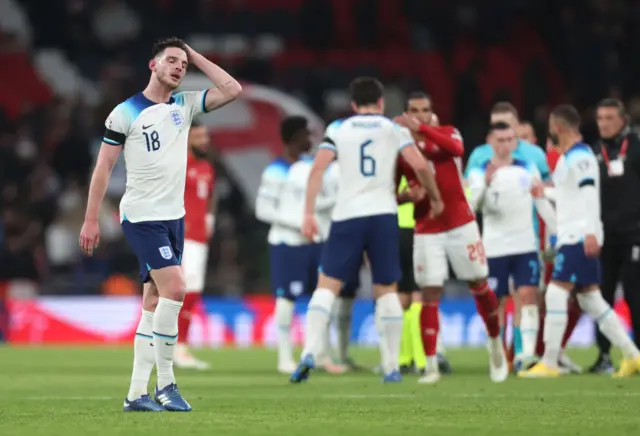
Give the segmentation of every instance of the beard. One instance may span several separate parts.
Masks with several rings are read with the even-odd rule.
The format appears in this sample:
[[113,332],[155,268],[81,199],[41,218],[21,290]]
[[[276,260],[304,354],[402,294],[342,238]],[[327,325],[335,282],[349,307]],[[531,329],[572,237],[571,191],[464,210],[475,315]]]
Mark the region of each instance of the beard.
[[201,150],[200,148],[195,146],[191,146],[191,151],[194,156],[198,159],[204,159],[208,158],[208,152],[206,151]]
[[559,144],[559,138],[558,134],[556,134],[549,132],[548,136],[554,146],[558,146]]

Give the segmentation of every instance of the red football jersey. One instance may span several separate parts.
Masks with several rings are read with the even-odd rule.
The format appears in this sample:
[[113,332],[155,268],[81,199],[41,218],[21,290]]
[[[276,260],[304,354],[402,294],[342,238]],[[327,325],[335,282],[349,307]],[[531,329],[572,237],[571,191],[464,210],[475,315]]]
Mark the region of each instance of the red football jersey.
[[206,243],[210,236],[207,234],[206,217],[210,210],[209,206],[214,187],[215,179],[214,169],[208,161],[204,159],[197,159],[190,154],[188,158],[187,167],[187,173],[185,189],[185,239]]
[[[415,204],[414,215],[416,222],[415,232],[419,234],[429,234],[445,232],[462,226],[474,220],[475,216],[466,197],[462,179],[462,157],[464,149],[462,139],[457,129],[452,126],[445,126],[435,127],[423,125],[416,143],[419,148],[430,161],[444,204],[444,212],[433,219],[429,217],[430,203],[428,198]],[[404,175],[411,186],[419,185],[419,182],[412,168],[403,159],[399,157],[398,168],[398,176]]]
[[549,149],[546,154],[549,167],[552,172],[554,171],[558,161],[561,155],[560,154],[557,150],[553,149]]

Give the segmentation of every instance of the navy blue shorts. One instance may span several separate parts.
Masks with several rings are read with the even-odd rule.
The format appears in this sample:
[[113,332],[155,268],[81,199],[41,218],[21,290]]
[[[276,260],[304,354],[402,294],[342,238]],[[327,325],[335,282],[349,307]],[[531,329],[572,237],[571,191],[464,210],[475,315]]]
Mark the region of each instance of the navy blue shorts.
[[283,297],[294,301],[299,296],[305,294],[310,294],[314,290],[317,283],[319,261],[322,244],[312,244],[297,246],[291,246],[283,244],[270,245],[270,273],[271,287],[272,291],[276,297]]
[[538,286],[540,279],[540,261],[537,252],[530,252],[521,254],[496,257],[487,259],[489,268],[489,282],[497,297],[505,297],[509,295],[509,278],[513,280],[515,290],[522,286]]
[[321,262],[323,273],[329,277],[337,279],[347,283],[355,283],[359,276],[359,272],[363,261],[363,253],[366,253],[369,260],[374,284],[390,284],[398,282],[401,277],[399,245],[399,231],[396,214],[385,214],[333,222],[328,239],[325,243]]
[[[314,244],[298,246],[290,246],[283,244],[277,245],[270,245],[270,269],[271,289],[275,296],[294,300],[301,295],[311,295],[316,288],[320,266],[320,260],[324,244]],[[344,284],[340,295],[347,298],[354,298],[359,286],[359,279]]]
[[122,221],[122,227],[124,235],[139,260],[140,276],[143,283],[150,280],[150,271],[170,266],[180,265],[184,246],[184,218],[175,220],[159,221],[150,221],[134,223],[127,220]]
[[601,269],[599,259],[587,257],[584,251],[584,244],[581,242],[576,244],[560,246],[557,250],[552,276],[552,280],[564,282],[572,282],[577,289],[592,285],[599,285],[601,281]]

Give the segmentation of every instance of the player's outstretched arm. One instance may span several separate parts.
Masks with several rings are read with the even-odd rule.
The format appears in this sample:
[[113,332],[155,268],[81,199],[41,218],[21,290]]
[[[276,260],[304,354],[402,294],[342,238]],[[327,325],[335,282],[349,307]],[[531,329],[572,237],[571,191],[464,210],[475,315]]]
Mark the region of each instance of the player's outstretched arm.
[[441,195],[434,176],[433,172],[429,163],[423,155],[415,145],[410,145],[403,148],[401,152],[404,159],[413,169],[420,183],[426,190],[432,203],[432,206],[436,215],[440,213],[437,208],[443,207]]
[[190,62],[203,72],[214,85],[214,87],[208,90],[204,103],[205,108],[207,112],[215,110],[227,104],[237,98],[242,91],[242,85],[224,70],[188,46]]
[[557,223],[556,214],[554,209],[550,201],[543,197],[534,198],[535,207],[538,213],[542,219],[552,235],[557,233]]
[[103,142],[101,146],[90,184],[84,223],[80,235],[80,245],[84,253],[91,256],[94,250],[99,244],[100,235],[98,222],[100,209],[113,168],[116,164],[122,147],[119,145],[113,145]]
[[311,240],[318,233],[317,224],[315,217],[316,201],[318,195],[322,187],[323,178],[326,170],[336,157],[336,151],[330,147],[331,143],[326,146],[321,145],[316,155],[310,172],[306,190],[302,231],[305,236]]

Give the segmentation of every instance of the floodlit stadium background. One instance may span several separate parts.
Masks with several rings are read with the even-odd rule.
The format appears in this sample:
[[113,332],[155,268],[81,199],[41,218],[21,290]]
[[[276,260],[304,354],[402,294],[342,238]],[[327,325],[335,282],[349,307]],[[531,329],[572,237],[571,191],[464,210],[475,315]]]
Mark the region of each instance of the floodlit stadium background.
[[[135,260],[124,241],[117,217],[117,205],[124,188],[124,167],[121,162],[114,171],[101,217],[102,244],[95,259],[82,258],[77,245],[89,176],[99,146],[104,119],[116,104],[143,88],[148,78],[147,62],[151,45],[156,38],[177,35],[242,80],[245,90],[241,100],[205,118],[213,138],[219,200],[218,224],[211,246],[205,304],[192,327],[193,344],[206,346],[272,344],[275,338],[267,273],[266,226],[256,221],[252,212],[260,173],[268,161],[279,153],[278,123],[285,114],[304,114],[310,119],[318,138],[326,122],[349,113],[346,86],[355,75],[375,75],[386,83],[388,115],[401,113],[407,91],[423,90],[431,94],[441,123],[454,123],[464,134],[467,154],[484,139],[490,104],[505,99],[516,104],[523,118],[533,121],[543,147],[549,106],[569,101],[584,111],[586,139],[594,139],[593,104],[605,95],[625,98],[633,125],[640,120],[640,67],[634,47],[640,36],[640,7],[637,2],[598,0],[579,2],[556,0],[495,0],[481,2],[442,0],[105,0],[0,0],[0,277],[0,337],[19,343],[41,344],[50,342],[117,343],[129,341],[139,318]],[[452,282],[444,306],[444,340],[449,346],[480,345],[484,340],[483,326],[463,288]],[[371,302],[363,298],[354,309],[353,340],[365,345],[376,343]],[[590,345],[594,326],[583,320],[572,338],[575,345]],[[184,89],[202,88],[203,77],[192,71],[184,82]],[[304,302],[300,302],[296,313],[304,314]],[[624,317],[625,306],[616,307]]]

